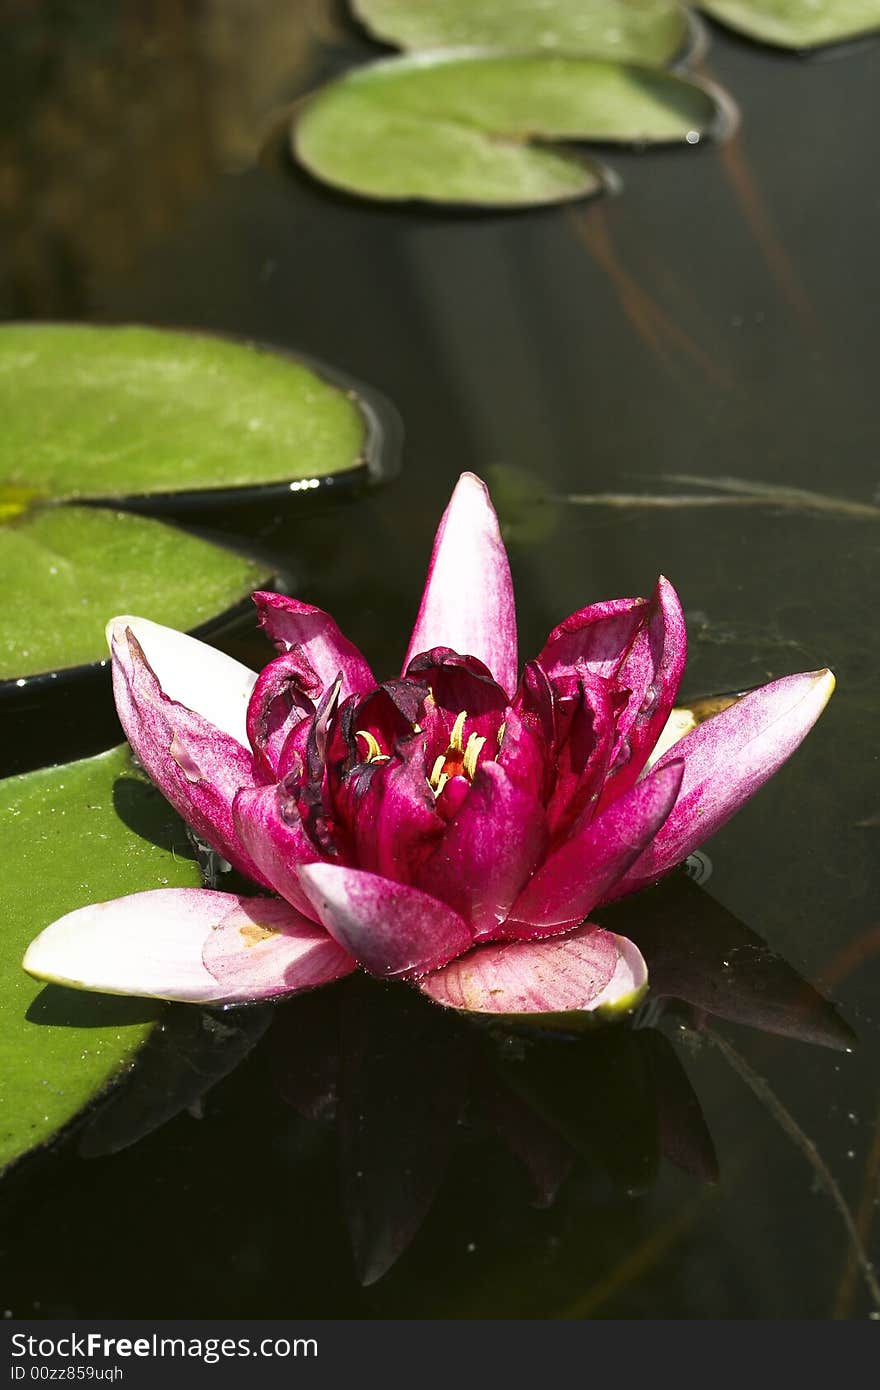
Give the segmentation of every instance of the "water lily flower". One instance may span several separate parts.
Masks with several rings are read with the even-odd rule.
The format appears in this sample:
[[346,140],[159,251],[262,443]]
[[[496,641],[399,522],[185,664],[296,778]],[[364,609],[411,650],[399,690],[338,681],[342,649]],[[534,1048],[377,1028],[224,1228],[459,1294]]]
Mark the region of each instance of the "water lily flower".
[[568,616],[519,673],[512,575],[485,484],[464,473],[440,523],[418,614],[398,678],[377,682],[365,658],[324,611],[279,593],[255,593],[259,622],[278,653],[259,674],[190,637],[132,616],[109,623],[115,700],[129,742],[149,775],[197,834],[265,892],[252,896],[197,889],[160,889],[78,909],[47,927],[28,949],[24,966],[34,976],[80,988],[208,1003],[277,997],[330,982],[360,967],[376,976],[408,980],[439,1005],[497,1016],[631,1008],[646,986],[646,965],[635,944],[587,920],[601,905],[655,883],[726,822],[795,750],[825,706],[835,683],[828,670],[787,676],[743,696],[679,738],[687,721],[672,707],[685,664],[686,636],[680,602],[663,577],[650,596],[595,603]]

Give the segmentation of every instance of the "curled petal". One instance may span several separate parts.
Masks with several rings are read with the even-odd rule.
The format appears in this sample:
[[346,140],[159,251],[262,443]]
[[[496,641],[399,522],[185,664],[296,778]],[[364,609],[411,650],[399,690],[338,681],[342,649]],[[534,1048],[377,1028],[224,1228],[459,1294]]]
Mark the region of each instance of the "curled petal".
[[475,657],[485,664],[508,696],[516,689],[518,670],[515,607],[510,570],[497,519],[484,483],[472,473],[463,473],[438,528],[420,608],[403,665],[404,672],[415,655],[442,645]]
[[573,613],[552,631],[536,661],[549,677],[555,679],[569,675],[578,669],[584,669],[607,680],[615,679],[637,633],[645,620],[648,603],[644,598],[624,598],[591,605]]
[[326,930],[372,974],[383,977],[416,975],[438,967],[470,947],[473,936],[463,919],[448,906],[422,892],[365,871],[318,862],[299,871],[301,883]]
[[687,734],[658,762],[652,775],[678,758],[684,761],[684,778],[674,809],[649,846],[607,896],[606,901],[649,885],[685,858],[700,844],[716,832],[789,758],[817,720],[833,692],[835,681],[830,670],[787,676],[746,695]]
[[519,891],[545,853],[548,838],[544,809],[533,794],[516,785],[497,763],[485,762],[478,770],[473,782],[444,836],[419,874],[418,886],[452,906],[473,929],[476,939],[497,933]]
[[253,599],[257,607],[260,625],[281,654],[299,648],[314,671],[323,688],[332,684],[341,671],[342,676],[341,699],[350,694],[366,690],[376,684],[369,665],[356,646],[343,635],[335,621],[323,610],[284,595],[264,591],[254,593]]
[[238,789],[255,784],[254,757],[233,737],[206,720],[203,716],[170,699],[163,691],[139,643],[130,629],[113,633],[112,652],[113,690],[119,717],[132,748],[155,784],[194,830],[246,876],[266,883],[238,840],[232,817],[232,804]]
[[548,1014],[621,1011],[633,1007],[645,989],[648,970],[635,944],[589,923],[569,934],[548,940],[481,945],[419,981],[419,988],[438,1004],[473,1013],[534,1016]]
[[277,781],[281,756],[288,737],[301,721],[315,711],[315,700],[320,698],[322,687],[310,665],[298,649],[280,656],[266,666],[258,677],[248,704],[246,725],[248,738],[260,770],[269,781]]
[[682,782],[684,764],[674,761],[644,778],[570,839],[546,860],[514,904],[503,930],[505,936],[528,938],[562,930],[583,920],[650,843],[673,809]]
[[128,616],[112,618],[105,629],[111,653],[122,643],[126,629],[133,633],[165,696],[189,709],[246,748],[248,744],[246,721],[248,702],[258,676],[253,671],[211,646],[185,634],[143,618]]
[[[159,889],[91,905],[69,913],[46,928],[29,947],[23,967],[37,978],[78,989],[200,1003],[232,1002],[313,987],[347,972],[353,965],[317,926],[274,899],[249,898],[201,889]],[[283,949],[274,946],[272,971],[265,969],[269,942],[281,937]],[[214,950],[214,933],[225,933],[226,950]],[[212,970],[206,967],[202,956],[211,946]]]
[[294,798],[280,785],[242,789],[236,796],[233,805],[233,821],[239,841],[259,871],[262,881],[270,886],[295,908],[309,918],[315,919],[315,912],[299,881],[297,870],[300,865],[315,862],[321,857],[304,826]]

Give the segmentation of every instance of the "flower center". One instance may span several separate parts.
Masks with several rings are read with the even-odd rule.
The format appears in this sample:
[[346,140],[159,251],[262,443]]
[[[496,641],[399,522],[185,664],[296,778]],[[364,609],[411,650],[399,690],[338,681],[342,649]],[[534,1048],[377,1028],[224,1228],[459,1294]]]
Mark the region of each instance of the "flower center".
[[428,779],[436,798],[440,795],[448,780],[452,777],[464,775],[471,782],[476,771],[478,757],[486,741],[485,737],[472,733],[464,744],[464,732],[467,715],[467,711],[461,711],[456,718],[451,732],[447,749],[436,758]]

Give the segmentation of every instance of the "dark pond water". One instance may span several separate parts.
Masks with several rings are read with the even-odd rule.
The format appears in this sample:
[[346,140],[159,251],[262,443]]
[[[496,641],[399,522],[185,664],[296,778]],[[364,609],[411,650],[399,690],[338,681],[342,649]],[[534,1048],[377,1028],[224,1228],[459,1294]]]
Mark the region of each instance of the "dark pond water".
[[[619,197],[559,210],[485,216],[391,211],[328,195],[287,165],[280,131],[287,105],[322,76],[373,54],[336,7],[312,3],[11,5],[3,22],[0,308],[5,316],[183,324],[252,336],[319,356],[380,389],[397,405],[407,431],[402,474],[387,487],[332,508],[296,506],[252,519],[252,535],[307,599],[331,610],[380,671],[395,672],[417,602],[434,525],[461,468],[488,476],[507,527],[524,653],[536,652],[555,621],[589,600],[644,591],[663,570],[681,591],[692,634],[687,693],[737,690],[795,670],[832,665],[840,686],[822,722],[790,765],[710,846],[711,878],[644,907],[643,931],[704,933],[718,963],[745,925],[834,998],[860,1040],[850,1054],[729,1022],[711,1022],[722,1047],[650,1011],[637,1032],[566,1047],[460,1034],[383,990],[345,989],[333,1001],[291,1006],[243,1064],[196,1105],[121,1154],[83,1159],[71,1141],[14,1171],[2,1192],[0,1305],[18,1316],[230,1315],[755,1318],[877,1316],[840,1210],[786,1114],[810,1140],[850,1209],[863,1247],[878,1254],[880,937],[873,883],[877,836],[877,520],[830,509],[582,505],[570,495],[700,492],[668,476],[734,477],[871,504],[880,473],[880,418],[876,404],[880,44],[804,62],[713,34],[704,70],[731,90],[744,110],[741,134],[724,147],[611,157],[626,186]],[[540,1049],[539,1111],[562,1107],[579,1155],[553,1204],[540,1206],[569,1163],[526,1098]],[[427,1209],[419,1234],[385,1277],[363,1288],[355,1275],[345,1211],[350,1210],[366,1271],[387,1260]],[[773,1015],[777,978],[757,970],[750,984],[753,1023]],[[713,1165],[706,1131],[681,1083],[681,1066],[693,1085],[720,1163],[719,1183],[701,1180]],[[342,1037],[337,1125],[327,1100]]]

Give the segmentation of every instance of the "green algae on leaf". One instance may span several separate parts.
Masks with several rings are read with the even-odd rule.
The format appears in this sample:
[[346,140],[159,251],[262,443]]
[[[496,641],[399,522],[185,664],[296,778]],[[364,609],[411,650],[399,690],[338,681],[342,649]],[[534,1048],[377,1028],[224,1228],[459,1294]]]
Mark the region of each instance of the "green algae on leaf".
[[57,500],[105,499],[256,486],[329,476],[363,467],[367,420],[352,392],[332,384],[306,363],[244,343],[209,336],[141,327],[19,323],[0,326],[0,485],[33,488]]
[[0,529],[0,584],[5,599],[0,614],[0,682],[97,662],[108,655],[104,630],[108,618],[120,612],[146,613],[155,621],[184,630],[199,627],[238,604],[265,579],[265,569],[225,549],[148,517],[88,507],[63,506],[39,508]]
[[7,779],[0,783],[0,809],[4,865],[0,893],[3,928],[0,938],[0,1169],[50,1138],[127,1068],[163,1011],[159,1003],[82,993],[36,982],[24,973],[20,964],[27,946],[44,926],[70,910],[122,894],[167,886],[198,886],[200,879],[183,824],[158,792],[133,768],[128,748],[116,748],[92,758]]
[[354,13],[375,37],[409,50],[451,47],[482,46],[522,51],[537,50],[663,65],[674,59],[686,48],[691,25],[686,10],[674,0],[545,0],[537,5],[534,0],[351,0]]
[[880,29],[880,0],[699,0],[700,8],[714,19],[751,38],[771,45],[802,50],[855,38]]
[[698,142],[703,136],[721,133],[731,118],[725,100],[706,87],[654,69],[579,57],[506,54],[453,50],[382,61],[350,72],[317,92],[304,107],[293,127],[293,149],[300,162],[319,179],[346,191],[385,200],[419,200],[481,206],[530,206],[587,196],[602,188],[602,173],[578,155],[556,149],[548,141],[593,141],[635,144]]

